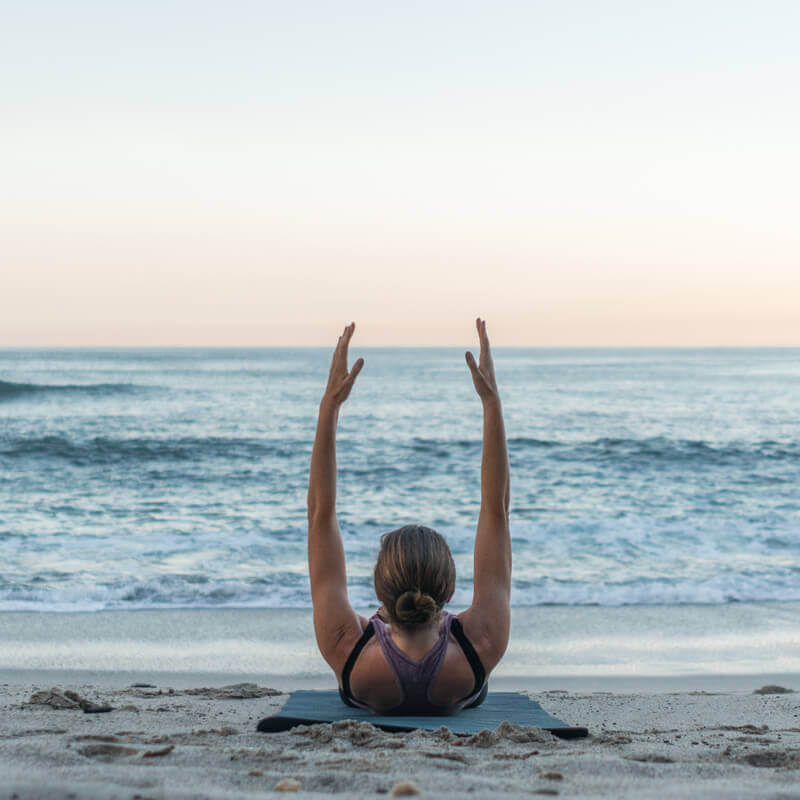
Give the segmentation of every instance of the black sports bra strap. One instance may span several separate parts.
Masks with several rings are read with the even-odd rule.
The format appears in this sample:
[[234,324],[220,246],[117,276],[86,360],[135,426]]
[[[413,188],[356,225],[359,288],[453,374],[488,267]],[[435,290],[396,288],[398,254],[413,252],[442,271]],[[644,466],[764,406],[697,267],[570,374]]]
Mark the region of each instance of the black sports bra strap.
[[457,618],[453,617],[451,624],[451,631],[454,637],[460,646],[469,663],[475,677],[475,686],[472,694],[478,693],[483,688],[486,678],[485,670],[476,651],[464,632],[463,628],[460,622]]
[[358,641],[356,643],[346,661],[342,673],[342,691],[345,697],[350,698],[352,696],[350,688],[350,676],[358,656],[363,648],[374,633],[374,627],[372,622],[369,622]]

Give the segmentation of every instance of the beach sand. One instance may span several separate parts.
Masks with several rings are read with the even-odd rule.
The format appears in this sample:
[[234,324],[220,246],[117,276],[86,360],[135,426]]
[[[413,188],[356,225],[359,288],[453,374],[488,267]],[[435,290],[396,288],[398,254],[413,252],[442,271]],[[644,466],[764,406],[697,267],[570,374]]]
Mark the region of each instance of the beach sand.
[[[422,797],[455,798],[553,796],[647,798],[800,798],[800,693],[752,693],[762,685],[754,675],[751,689],[716,693],[690,691],[670,692],[538,691],[530,695],[566,723],[589,727],[588,739],[562,741],[539,729],[507,726],[462,739],[446,730],[389,735],[365,723],[348,722],[299,728],[278,734],[257,733],[256,722],[280,708],[287,698],[249,685],[234,691],[187,686],[129,687],[61,683],[37,684],[22,680],[0,685],[0,798],[127,798],[241,798],[285,795],[275,789],[283,784],[299,798],[397,796],[398,784],[410,781]],[[61,692],[73,691],[89,702],[113,706],[110,713],[84,713],[81,708],[61,709],[30,701],[38,691],[55,687]]]

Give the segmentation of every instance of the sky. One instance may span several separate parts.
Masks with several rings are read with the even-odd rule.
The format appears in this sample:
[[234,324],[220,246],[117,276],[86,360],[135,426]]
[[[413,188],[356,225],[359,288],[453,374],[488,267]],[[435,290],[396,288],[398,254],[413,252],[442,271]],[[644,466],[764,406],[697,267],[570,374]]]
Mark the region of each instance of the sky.
[[477,314],[487,318],[495,344],[523,346],[800,345],[800,102],[800,3],[771,1],[581,2],[375,2],[230,2],[0,1],[0,346],[103,345],[327,345],[353,319],[361,345],[447,345],[471,343]]

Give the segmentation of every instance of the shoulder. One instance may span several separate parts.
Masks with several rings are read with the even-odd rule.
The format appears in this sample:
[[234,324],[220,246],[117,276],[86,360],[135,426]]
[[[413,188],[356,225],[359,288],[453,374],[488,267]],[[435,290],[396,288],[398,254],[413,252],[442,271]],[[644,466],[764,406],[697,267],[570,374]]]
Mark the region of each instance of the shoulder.
[[388,662],[380,642],[376,636],[371,636],[354,661],[349,680],[351,694],[361,702],[374,709],[390,709],[403,701],[403,695],[394,671]]
[[466,637],[476,652],[487,675],[494,669],[501,659],[507,647],[509,632],[508,620],[501,615],[494,619],[472,607],[455,616],[462,628]]
[[359,615],[354,615],[352,619],[335,630],[328,631],[330,645],[326,652],[323,652],[323,656],[336,675],[337,680],[341,681],[341,674],[351,654],[364,637],[365,631],[370,623],[369,619]]

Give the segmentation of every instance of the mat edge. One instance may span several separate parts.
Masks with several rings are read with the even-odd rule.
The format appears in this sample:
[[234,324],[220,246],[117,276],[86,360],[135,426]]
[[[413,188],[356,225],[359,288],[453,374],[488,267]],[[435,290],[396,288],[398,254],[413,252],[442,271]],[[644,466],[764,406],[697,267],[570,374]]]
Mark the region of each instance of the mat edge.
[[[327,721],[293,717],[285,717],[277,715],[261,719],[256,728],[258,732],[271,733],[283,732],[301,725],[309,725],[331,724],[332,720]],[[555,736],[563,739],[584,738],[589,735],[588,729],[584,727],[563,726],[550,728],[546,727],[541,729],[549,732]],[[366,722],[386,732],[399,733],[412,732],[421,728],[372,722],[365,720],[343,719],[338,721]],[[451,731],[455,736],[470,736],[476,733],[467,733]]]

